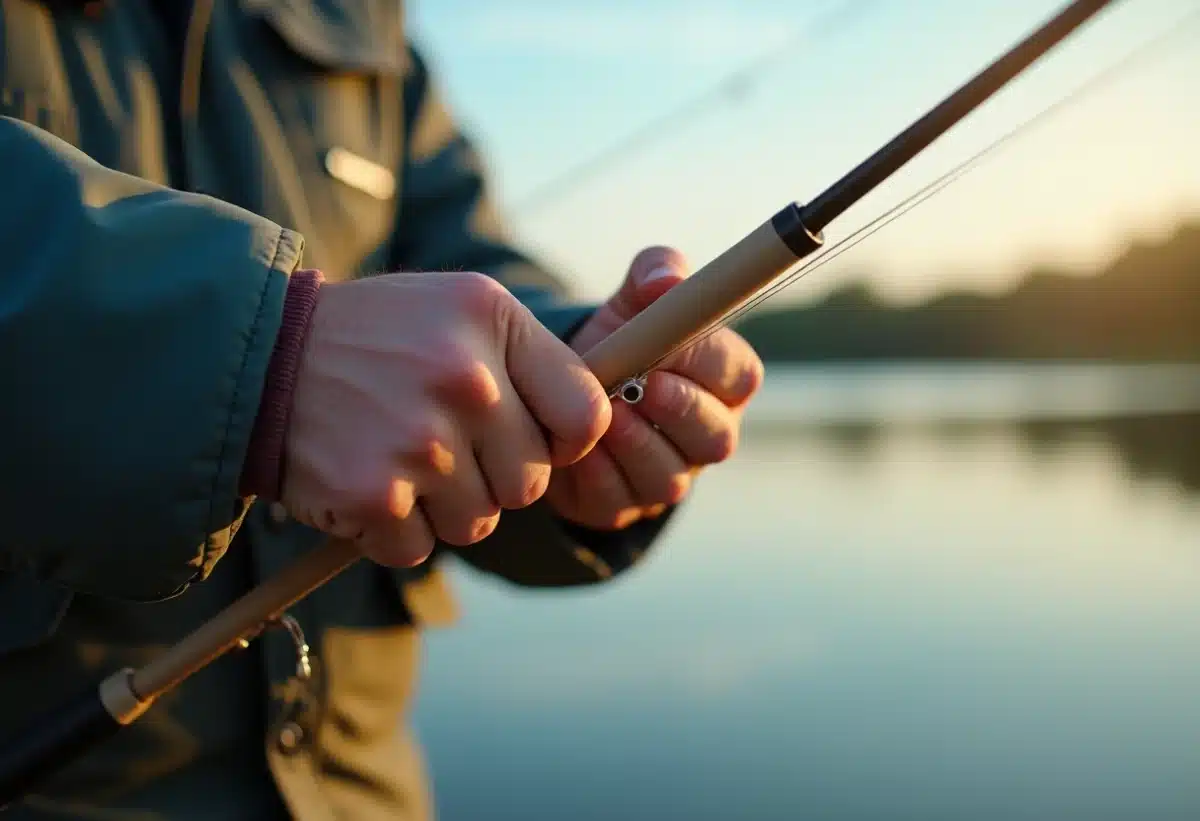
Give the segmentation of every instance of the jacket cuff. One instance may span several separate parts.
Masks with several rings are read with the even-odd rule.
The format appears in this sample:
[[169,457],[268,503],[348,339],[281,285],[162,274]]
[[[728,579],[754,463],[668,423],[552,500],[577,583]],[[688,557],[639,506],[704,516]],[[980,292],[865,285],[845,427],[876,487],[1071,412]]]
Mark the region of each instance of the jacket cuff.
[[289,278],[280,327],[269,364],[262,397],[255,421],[239,486],[239,492],[246,496],[257,496],[271,501],[281,496],[284,444],[298,369],[307,333],[324,278],[319,270],[299,270]]

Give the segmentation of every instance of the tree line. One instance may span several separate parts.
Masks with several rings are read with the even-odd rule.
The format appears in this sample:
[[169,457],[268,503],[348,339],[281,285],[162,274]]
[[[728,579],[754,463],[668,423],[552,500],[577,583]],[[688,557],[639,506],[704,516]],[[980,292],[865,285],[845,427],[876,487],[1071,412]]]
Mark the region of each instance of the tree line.
[[1170,237],[1159,243],[1134,243],[1106,268],[1084,277],[1049,269],[1031,270],[1014,290],[999,297],[955,291],[915,306],[890,306],[861,284],[851,284],[810,305],[758,310],[736,326],[768,361],[874,360],[879,359],[998,359],[1017,360],[1200,361],[1200,222],[1183,223]]

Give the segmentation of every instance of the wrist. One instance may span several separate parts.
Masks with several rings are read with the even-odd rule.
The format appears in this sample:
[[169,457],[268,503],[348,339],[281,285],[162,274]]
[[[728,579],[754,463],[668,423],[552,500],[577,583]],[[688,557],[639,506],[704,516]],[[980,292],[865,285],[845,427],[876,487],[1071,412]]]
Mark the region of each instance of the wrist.
[[243,495],[277,500],[281,494],[284,446],[298,370],[309,328],[324,278],[320,270],[298,270],[289,278],[280,325],[270,362],[241,477],[239,489]]

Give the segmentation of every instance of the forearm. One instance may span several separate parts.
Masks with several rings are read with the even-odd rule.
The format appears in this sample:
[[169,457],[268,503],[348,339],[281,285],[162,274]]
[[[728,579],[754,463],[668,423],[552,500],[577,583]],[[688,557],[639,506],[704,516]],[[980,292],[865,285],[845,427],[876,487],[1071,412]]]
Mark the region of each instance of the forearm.
[[0,245],[6,258],[0,286],[0,365],[7,399],[1,404],[0,505],[0,569],[20,569],[77,590],[134,599],[163,598],[204,577],[224,552],[246,508],[240,478],[281,323],[288,279],[300,259],[302,238],[268,221],[211,198],[169,190],[102,167],[72,147],[23,122],[0,117],[0,169],[6,205],[0,213]]

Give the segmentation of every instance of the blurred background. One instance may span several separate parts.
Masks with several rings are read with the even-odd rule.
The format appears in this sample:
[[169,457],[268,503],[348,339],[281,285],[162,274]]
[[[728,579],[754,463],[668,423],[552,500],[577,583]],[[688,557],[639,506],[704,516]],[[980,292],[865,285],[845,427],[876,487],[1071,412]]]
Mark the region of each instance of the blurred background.
[[[828,230],[831,245],[1047,107],[1065,102],[946,190],[760,306],[739,326],[768,360],[768,381],[735,459],[706,475],[659,547],[625,578],[596,590],[529,593],[455,569],[466,618],[458,629],[431,634],[416,724],[428,752],[443,819],[1200,818],[1200,85],[1200,5],[1194,0],[1126,0],[1096,19]],[[408,3],[415,36],[437,68],[451,102],[487,156],[517,238],[589,299],[607,296],[641,246],[671,243],[700,266],[788,202],[812,197],[1059,8],[1059,0],[754,0],[428,1]]]

